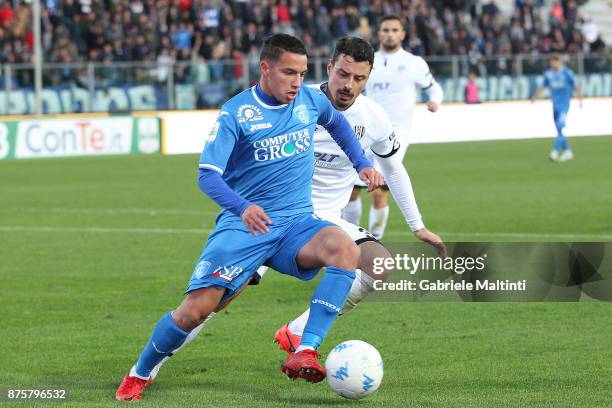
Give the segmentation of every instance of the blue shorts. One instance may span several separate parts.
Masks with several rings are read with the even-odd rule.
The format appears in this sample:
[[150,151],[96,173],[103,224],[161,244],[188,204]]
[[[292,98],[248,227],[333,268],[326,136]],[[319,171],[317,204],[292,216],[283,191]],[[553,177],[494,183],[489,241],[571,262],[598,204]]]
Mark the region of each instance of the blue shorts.
[[312,214],[307,214],[291,218],[274,218],[269,232],[265,234],[252,235],[242,221],[235,217],[230,220],[221,220],[211,234],[203,251],[197,262],[187,288],[186,293],[202,288],[213,286],[227,288],[224,299],[228,298],[244,286],[261,265],[266,265],[284,274],[291,275],[303,280],[309,280],[315,277],[320,268],[299,268],[296,258],[299,251],[315,234],[325,227],[336,225],[330,222],[321,219]]

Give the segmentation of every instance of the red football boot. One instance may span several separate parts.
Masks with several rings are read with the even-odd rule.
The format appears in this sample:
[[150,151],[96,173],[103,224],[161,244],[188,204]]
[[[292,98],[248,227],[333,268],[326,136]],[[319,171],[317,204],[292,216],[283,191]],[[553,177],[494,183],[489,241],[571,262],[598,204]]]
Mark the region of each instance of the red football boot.
[[295,335],[291,333],[288,327],[288,323],[279,328],[276,332],[274,336],[274,342],[279,344],[279,348],[285,351],[290,354],[295,352],[301,341],[301,336]]
[[320,354],[315,351],[310,349],[306,349],[297,353],[290,353],[281,366],[281,371],[287,375],[290,379],[301,378],[313,383],[319,382],[326,378],[326,370],[318,363],[317,359],[321,358]]
[[146,388],[152,381],[150,380],[144,380],[140,378],[126,375],[123,380],[116,392],[115,396],[116,400],[135,401],[141,400],[143,394]]

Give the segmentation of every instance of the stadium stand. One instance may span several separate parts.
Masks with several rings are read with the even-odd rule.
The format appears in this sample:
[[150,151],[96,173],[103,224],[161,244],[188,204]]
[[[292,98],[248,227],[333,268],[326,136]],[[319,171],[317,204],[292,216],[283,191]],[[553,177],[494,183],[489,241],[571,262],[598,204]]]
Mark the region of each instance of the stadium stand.
[[[79,61],[115,62],[120,61],[160,62],[197,60],[211,62],[210,72],[200,72],[202,77],[219,73],[214,60],[255,60],[262,38],[272,33],[283,32],[300,36],[308,46],[313,57],[329,55],[334,39],[346,35],[356,35],[374,41],[376,21],[383,13],[398,12],[405,20],[408,35],[404,45],[415,54],[431,56],[444,55],[470,55],[473,59],[480,56],[566,52],[572,53],[605,50],[605,39],[599,33],[590,13],[585,22],[575,0],[566,0],[549,2],[541,0],[517,0],[511,5],[505,0],[498,6],[494,0],[483,2],[464,0],[397,1],[329,0],[225,1],[209,0],[47,0],[43,2],[42,22],[43,44],[46,61],[65,63]],[[4,1],[0,7],[0,63],[27,63],[32,61],[33,41],[30,4],[22,1]],[[591,0],[598,4],[590,9],[604,11],[605,0]],[[600,17],[600,21],[610,21],[610,11]]]

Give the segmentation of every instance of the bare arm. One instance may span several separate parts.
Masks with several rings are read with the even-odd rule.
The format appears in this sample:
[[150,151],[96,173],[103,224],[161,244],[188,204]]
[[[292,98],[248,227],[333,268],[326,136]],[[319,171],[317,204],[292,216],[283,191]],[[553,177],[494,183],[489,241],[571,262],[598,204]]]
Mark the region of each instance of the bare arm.
[[577,98],[578,99],[580,108],[582,108],[583,103],[582,86],[583,85],[580,84],[576,85],[575,90]]
[[542,87],[538,87],[535,91],[531,99],[532,104],[535,100],[539,98],[540,94],[543,92],[544,88]]

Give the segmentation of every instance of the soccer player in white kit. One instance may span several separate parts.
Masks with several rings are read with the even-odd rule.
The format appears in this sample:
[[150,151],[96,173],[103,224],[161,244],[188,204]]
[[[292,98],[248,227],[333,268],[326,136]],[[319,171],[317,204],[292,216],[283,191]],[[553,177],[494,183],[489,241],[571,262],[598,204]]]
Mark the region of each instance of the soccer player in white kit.
[[[334,107],[342,113],[351,125],[363,149],[379,158],[384,177],[410,228],[419,239],[434,246],[442,257],[447,257],[447,250],[440,237],[425,227],[418,209],[408,174],[399,157],[401,146],[396,139],[388,118],[382,107],[361,93],[368,80],[374,57],[374,52],[370,44],[358,37],[344,37],[337,42],[334,54],[327,66],[329,81],[318,86],[327,96]],[[356,180],[352,163],[340,148],[334,145],[333,139],[323,127],[317,126],[314,136],[315,166],[312,183],[312,199],[315,215],[339,226],[356,242],[360,250],[358,268],[346,302],[340,313],[346,313],[373,290],[374,280],[385,280],[390,270],[377,274],[373,270],[373,258],[391,256],[385,247],[366,230],[341,218],[341,210],[347,203]],[[278,330],[274,339],[282,350],[293,353],[300,343],[301,336],[309,317],[309,308],[304,313]],[[261,267],[253,277],[251,284],[257,284],[268,268]],[[213,315],[191,332],[185,344],[191,341]],[[164,360],[150,374],[155,377]]]
[[[372,67],[373,49],[366,41],[355,37],[346,37],[338,40],[332,59],[327,67],[329,81],[319,86],[325,92],[335,108],[342,112],[353,128],[365,152],[376,158],[380,170],[406,221],[416,237],[434,246],[442,257],[446,256],[446,249],[440,238],[425,227],[417,206],[410,179],[401,159],[402,149],[401,143],[396,138],[388,116],[380,105],[361,93],[368,80]],[[312,199],[316,215],[341,227],[358,245],[361,251],[358,269],[346,302],[340,313],[345,314],[373,290],[373,280],[384,280],[390,271],[386,271],[381,275],[373,272],[373,258],[386,257],[390,254],[379,241],[364,229],[341,218],[341,212],[347,203],[356,180],[352,166],[345,154],[333,144],[333,140],[326,130],[317,126],[314,137],[315,149],[315,168],[312,187]],[[274,340],[278,343],[280,348],[290,353],[300,344],[300,337],[309,317],[309,309],[276,332]]]
[[[381,18],[378,31],[379,49],[375,54],[374,65],[365,89],[367,96],[381,105],[390,119],[396,136],[400,143],[399,157],[402,162],[410,142],[409,133],[411,126],[413,110],[416,102],[417,89],[424,89],[428,96],[427,108],[431,112],[437,112],[443,98],[443,90],[433,77],[425,60],[404,50],[401,46],[406,34],[398,15],[387,15]],[[368,229],[377,239],[382,239],[388,218],[389,210],[386,189],[378,189],[372,193],[372,205],[370,211]],[[353,192],[350,202],[343,211],[342,217],[351,223],[359,225],[361,216],[361,200],[359,196],[360,188],[356,187]],[[376,156],[369,156],[369,159],[376,161]],[[358,182],[357,186],[364,187],[362,183]]]

